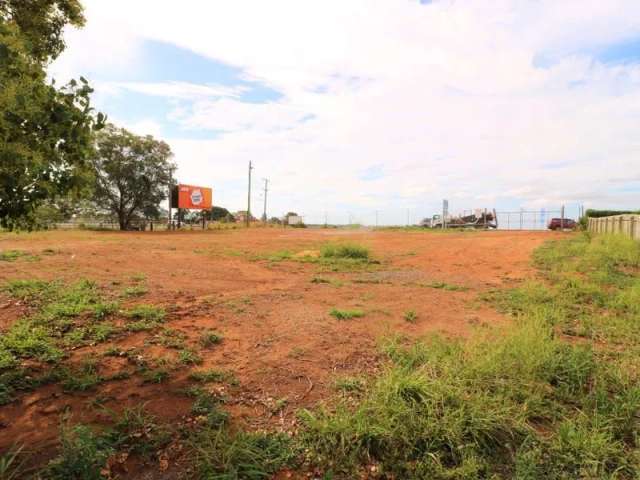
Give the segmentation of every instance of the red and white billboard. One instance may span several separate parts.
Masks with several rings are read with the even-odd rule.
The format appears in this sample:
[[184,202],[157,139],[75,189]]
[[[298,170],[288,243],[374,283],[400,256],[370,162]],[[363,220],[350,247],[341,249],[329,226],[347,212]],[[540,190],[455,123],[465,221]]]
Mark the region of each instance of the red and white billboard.
[[189,185],[179,184],[172,190],[171,207],[173,208],[188,209],[211,209],[212,205],[212,189],[204,187]]

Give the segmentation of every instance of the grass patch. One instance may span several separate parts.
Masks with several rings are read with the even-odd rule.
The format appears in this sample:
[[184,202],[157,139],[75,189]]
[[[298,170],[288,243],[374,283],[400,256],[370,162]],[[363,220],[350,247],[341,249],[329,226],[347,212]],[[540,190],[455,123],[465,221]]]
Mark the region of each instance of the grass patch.
[[194,397],[194,401],[192,406],[191,411],[200,421],[200,423],[210,428],[219,428],[225,426],[229,418],[228,414],[220,408],[220,399],[214,396],[209,392],[199,387],[190,389],[190,395]]
[[105,319],[117,311],[117,303],[106,301],[94,282],[83,280],[70,285],[65,285],[60,282],[49,282],[37,280],[14,280],[6,283],[2,289],[8,294],[27,303],[34,312],[30,315],[17,321],[0,337],[0,368],[15,364],[20,359],[31,358],[46,362],[57,362],[64,356],[63,349],[102,342],[109,338],[116,330],[112,324]]
[[410,323],[416,323],[418,318],[418,316],[415,310],[410,310],[405,312],[403,316],[404,320]]
[[171,437],[168,430],[158,425],[153,417],[145,413],[144,408],[138,408],[125,410],[120,417],[114,416],[114,426],[100,432],[95,431],[86,425],[69,426],[65,421],[61,433],[61,447],[59,455],[50,462],[37,478],[46,478],[52,480],[66,480],[70,479],[99,480],[112,477],[117,472],[111,472],[108,465],[107,460],[116,453],[135,454],[150,459],[170,441]]
[[202,357],[192,350],[188,349],[183,349],[178,352],[178,358],[179,362],[185,365],[198,365],[202,363]]
[[32,255],[26,252],[18,250],[5,250],[0,252],[0,261],[11,262],[15,261],[21,258],[30,261],[37,261],[41,259],[36,255]]
[[328,284],[338,288],[344,285],[344,282],[341,281],[337,279],[331,278],[320,277],[316,276],[311,279],[311,283],[316,284]]
[[334,384],[334,388],[337,390],[348,393],[361,392],[363,391],[365,386],[365,382],[362,378],[354,377],[342,377],[335,380]]
[[464,286],[446,283],[446,282],[435,281],[426,284],[422,284],[422,286],[430,288],[446,290],[447,291],[466,291],[470,289]]
[[126,317],[132,320],[127,323],[126,328],[128,330],[134,332],[151,330],[157,327],[164,321],[166,313],[164,309],[153,305],[143,304],[134,307],[124,312]]
[[[469,339],[453,340],[436,336],[414,343],[393,336],[382,343],[382,352],[387,357],[381,373],[370,379],[357,397],[339,398],[328,406],[298,414],[302,423],[300,439],[311,464],[337,478],[355,478],[374,467],[379,478],[453,479],[502,478],[539,479],[605,478],[612,479],[636,478],[640,473],[637,440],[640,436],[640,421],[635,413],[640,411],[640,335],[633,303],[640,257],[640,244],[612,238],[577,237],[546,245],[536,252],[536,262],[545,278],[508,291],[494,293],[491,299],[514,317],[513,325],[475,332]],[[556,334],[568,324],[581,324],[588,320],[593,335],[569,344]]]
[[192,446],[195,452],[196,472],[197,478],[208,479],[235,479],[258,480],[270,478],[285,467],[293,465],[298,454],[290,437],[284,434],[262,433],[247,433],[243,432],[231,433],[228,429],[208,428],[200,432],[192,441]]
[[199,341],[200,345],[205,348],[210,348],[221,343],[224,338],[222,335],[215,332],[211,330],[207,330],[201,334]]
[[320,251],[321,258],[330,259],[348,259],[366,261],[370,259],[370,252],[367,247],[353,243],[328,243],[323,245]]
[[[30,313],[14,323],[0,335],[0,405],[14,400],[19,392],[31,390],[42,384],[61,380],[66,391],[88,391],[108,378],[102,378],[97,371],[97,361],[89,362],[79,366],[74,365],[66,366],[62,363],[68,355],[69,350],[105,342],[122,331],[110,318],[120,313],[118,303],[107,299],[95,282],[83,280],[68,285],[57,281],[25,280],[12,280],[3,285],[4,292],[28,305]],[[131,331],[145,330],[156,327],[164,318],[164,310],[143,304],[123,313],[134,321],[128,323],[125,329]],[[45,371],[32,376],[29,369],[20,368],[26,360],[55,365],[47,371],[45,364],[35,369]],[[30,375],[25,381],[17,381],[14,372]]]
[[129,298],[138,297],[142,296],[148,293],[148,288],[143,285],[136,285],[129,287],[125,288],[122,293],[123,297]]
[[158,384],[166,382],[170,376],[170,371],[165,367],[160,367],[156,368],[146,368],[142,369],[141,374],[142,378],[145,383],[153,383]]
[[67,392],[82,392],[94,389],[98,385],[104,381],[104,378],[100,375],[98,370],[99,366],[97,360],[92,358],[87,359],[78,367],[70,369],[64,369],[62,387]]
[[163,328],[162,331],[147,340],[148,343],[161,345],[167,348],[174,349],[181,349],[185,348],[185,344],[186,334],[179,330],[168,328]]
[[347,320],[355,318],[359,318],[364,317],[365,313],[361,310],[356,309],[352,310],[342,310],[334,308],[328,314],[339,320]]
[[381,263],[372,258],[370,250],[366,247],[355,243],[332,243],[321,244],[319,251],[315,250],[304,250],[296,254],[289,250],[283,250],[268,254],[255,256],[253,259],[260,260],[267,260],[272,262],[285,261],[290,260],[305,263],[311,263],[319,265],[323,271],[344,272],[358,270],[365,270]]
[[0,455],[0,479],[5,480],[17,480],[22,477],[25,472],[23,468],[27,459],[25,457],[22,453],[24,446],[19,447],[14,445]]

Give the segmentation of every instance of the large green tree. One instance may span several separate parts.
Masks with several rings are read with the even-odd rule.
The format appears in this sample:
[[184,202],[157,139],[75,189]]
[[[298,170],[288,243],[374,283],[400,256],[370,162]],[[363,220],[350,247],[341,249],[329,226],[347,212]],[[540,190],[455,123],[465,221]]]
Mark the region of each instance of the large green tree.
[[0,0],[0,226],[11,228],[33,225],[35,209],[42,203],[73,192],[78,192],[91,176],[88,159],[92,150],[94,130],[101,128],[105,118],[100,114],[95,115],[90,105],[91,89],[84,78],[60,87],[47,78],[46,69],[50,61],[56,58],[64,48],[62,33],[63,27],[68,24],[81,26],[84,20],[80,3],[76,0]]
[[66,25],[72,25],[79,28],[84,25],[83,9],[79,0],[0,0],[0,19],[5,23],[10,23],[16,26],[19,30],[25,45],[33,59],[41,63],[45,63],[58,57],[65,47],[63,35],[63,30]]
[[159,211],[159,205],[167,196],[171,175],[176,166],[171,162],[172,154],[169,145],[150,136],[137,136],[122,128],[109,125],[97,134],[96,153],[94,164],[96,181],[95,200],[101,207],[109,210],[118,220],[120,228],[125,230],[130,228],[132,220],[139,217],[154,217]]

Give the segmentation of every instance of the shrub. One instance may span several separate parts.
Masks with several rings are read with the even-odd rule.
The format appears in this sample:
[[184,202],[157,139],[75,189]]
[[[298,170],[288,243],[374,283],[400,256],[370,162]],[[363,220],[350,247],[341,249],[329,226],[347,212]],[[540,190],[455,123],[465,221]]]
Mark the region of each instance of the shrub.
[[370,258],[370,253],[369,249],[361,245],[353,243],[343,243],[337,244],[329,243],[322,246],[320,254],[322,258],[337,259],[344,259],[367,260]]

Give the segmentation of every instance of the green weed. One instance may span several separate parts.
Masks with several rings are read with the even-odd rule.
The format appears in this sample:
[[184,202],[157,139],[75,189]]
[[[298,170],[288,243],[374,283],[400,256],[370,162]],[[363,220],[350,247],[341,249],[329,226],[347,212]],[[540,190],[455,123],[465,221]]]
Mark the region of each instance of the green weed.
[[148,293],[148,288],[146,286],[142,285],[136,285],[134,286],[128,287],[124,289],[122,295],[127,298],[138,297],[142,296]]
[[196,365],[202,363],[202,357],[195,352],[189,349],[183,349],[178,352],[178,358],[181,363],[187,365]]
[[170,441],[171,437],[169,430],[158,425],[153,417],[146,414],[143,406],[135,409],[126,409],[120,417],[114,415],[115,426],[100,433],[94,432],[90,427],[83,425],[70,426],[63,424],[61,435],[61,451],[37,477],[55,480],[79,479],[86,480],[101,480],[105,478],[105,470],[107,463],[107,459],[117,452],[138,454],[144,457],[150,457],[164,447]]
[[227,428],[205,428],[191,442],[196,455],[196,478],[216,480],[235,479],[258,480],[269,478],[287,466],[293,465],[298,454],[290,438],[283,434],[253,433],[231,433]]
[[0,480],[16,480],[23,477],[24,469],[23,469],[26,459],[22,453],[24,446],[19,446],[13,445],[4,453],[0,455]]
[[447,282],[434,281],[423,285],[423,286],[436,289],[440,289],[448,291],[467,291],[468,287],[453,284],[445,283]]
[[415,310],[409,310],[404,313],[404,320],[410,323],[416,323],[418,316]]
[[200,345],[205,348],[210,348],[221,343],[223,340],[223,336],[211,330],[207,330],[201,334],[200,339]]
[[340,287],[344,285],[344,282],[334,278],[314,277],[313,277],[311,281],[311,283],[318,284],[329,284],[335,287]]
[[98,367],[99,369],[98,361],[92,358],[88,358],[78,367],[70,369],[64,369],[62,375],[64,379],[62,383],[63,389],[68,392],[83,392],[89,390],[91,390],[104,381],[104,379],[99,373]]
[[107,460],[116,451],[107,439],[94,433],[89,427],[82,425],[71,427],[63,426],[61,437],[61,451],[58,457],[52,460],[44,472],[44,478],[55,480],[79,479],[86,480],[101,480],[105,477],[100,473]]
[[164,327],[162,331],[150,338],[145,341],[152,344],[159,344],[165,347],[173,349],[181,349],[185,348],[185,343],[186,335],[182,331]]
[[134,274],[130,277],[132,281],[137,282],[142,282],[146,280],[146,275],[143,273],[137,273],[135,274]]
[[337,390],[349,393],[357,392],[361,392],[364,390],[365,384],[364,380],[362,378],[354,377],[344,377],[334,380],[334,388]]
[[220,399],[214,396],[209,392],[199,387],[197,387],[190,390],[190,394],[194,397],[194,402],[192,406],[191,413],[203,420],[203,424],[209,427],[219,428],[226,424],[229,418],[228,414],[220,408]]
[[347,320],[355,318],[359,318],[364,317],[365,313],[361,310],[356,309],[352,310],[342,310],[334,308],[328,314],[339,320]]
[[147,368],[142,368],[141,375],[145,383],[154,383],[158,384],[166,382],[170,376],[170,372],[167,368],[162,367],[158,368],[151,369]]
[[320,251],[320,257],[327,259],[344,259],[363,260],[365,261],[370,259],[370,252],[368,248],[358,244],[352,243],[328,243],[323,245]]
[[166,313],[163,308],[151,305],[142,304],[125,311],[125,316],[135,321],[127,322],[126,329],[134,332],[151,330],[159,326],[164,321]]
[[12,262],[18,260],[16,259],[22,258],[29,261],[36,261],[40,259],[38,256],[30,254],[26,252],[18,250],[5,250],[0,252],[0,261]]

